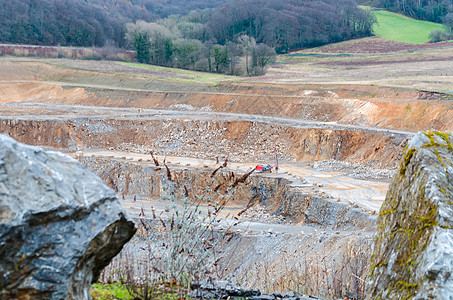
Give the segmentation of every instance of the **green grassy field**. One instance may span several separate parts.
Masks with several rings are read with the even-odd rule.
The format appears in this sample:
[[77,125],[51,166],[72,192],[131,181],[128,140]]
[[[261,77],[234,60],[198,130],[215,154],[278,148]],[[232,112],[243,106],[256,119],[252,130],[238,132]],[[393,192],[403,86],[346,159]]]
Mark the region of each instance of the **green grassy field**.
[[[446,27],[440,24],[424,21],[417,20],[398,14],[385,11],[372,11],[377,18],[378,22],[373,28],[376,35],[386,39],[403,42],[417,44],[422,44],[429,41],[429,33],[434,30],[446,30]],[[370,9],[369,7],[361,6],[365,9]]]

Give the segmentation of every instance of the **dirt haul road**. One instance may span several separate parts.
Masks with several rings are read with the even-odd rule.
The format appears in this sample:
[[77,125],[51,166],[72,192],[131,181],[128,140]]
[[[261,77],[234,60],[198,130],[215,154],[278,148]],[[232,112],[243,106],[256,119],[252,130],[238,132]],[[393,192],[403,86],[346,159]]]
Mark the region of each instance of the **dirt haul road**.
[[[13,114],[22,119],[38,119],[42,120],[51,119],[68,120],[76,118],[93,117],[101,118],[124,119],[140,119],[151,120],[155,119],[159,120],[166,119],[178,120],[185,119],[193,120],[226,121],[239,121],[270,124],[300,128],[318,128],[336,130],[348,130],[366,132],[391,134],[405,136],[412,136],[415,132],[402,130],[386,129],[377,127],[343,124],[339,124],[336,122],[326,122],[270,116],[232,113],[227,113],[204,111],[157,110],[153,109],[121,108],[54,104],[19,103],[17,104],[0,104],[0,113],[4,111],[0,117],[4,117],[8,114]],[[39,114],[34,114],[30,113],[30,109],[42,110]]]

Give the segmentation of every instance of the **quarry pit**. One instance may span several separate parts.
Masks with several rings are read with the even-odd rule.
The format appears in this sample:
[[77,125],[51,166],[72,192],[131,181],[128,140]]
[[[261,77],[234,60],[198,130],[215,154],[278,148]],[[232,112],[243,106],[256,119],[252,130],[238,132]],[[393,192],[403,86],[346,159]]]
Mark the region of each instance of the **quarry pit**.
[[[199,87],[89,71],[64,68],[43,62],[16,62],[0,61],[0,131],[21,142],[67,153],[98,175],[123,198],[123,205],[132,216],[138,217],[141,211],[165,211],[165,201],[161,198],[168,175],[180,189],[186,188],[188,197],[194,201],[201,195],[216,198],[212,191],[233,184],[235,179],[252,170],[259,164],[275,164],[275,148],[278,156],[279,171],[271,173],[251,173],[225,207],[224,214],[237,216],[238,223],[221,252],[222,277],[267,292],[292,290],[328,298],[348,294],[360,298],[364,296],[376,220],[391,178],[409,138],[418,130],[451,128],[452,116],[449,102],[440,95],[371,86],[299,85],[240,83],[223,83],[215,87],[205,86]],[[165,161],[169,171],[153,162],[151,152],[161,164]],[[129,244],[123,252],[135,253],[134,244]],[[107,273],[120,263],[121,257],[114,260]],[[223,233],[229,224],[219,224],[217,230]],[[215,172],[224,162],[226,166]]]

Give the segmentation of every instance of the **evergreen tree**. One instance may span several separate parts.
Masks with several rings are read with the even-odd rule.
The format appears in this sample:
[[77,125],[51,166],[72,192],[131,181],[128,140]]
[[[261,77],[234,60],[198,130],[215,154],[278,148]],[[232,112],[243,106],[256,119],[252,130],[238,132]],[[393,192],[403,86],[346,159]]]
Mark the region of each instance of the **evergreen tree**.
[[134,41],[133,45],[135,50],[136,50],[137,56],[137,60],[141,63],[149,64],[150,60],[150,49],[151,45],[149,39],[148,34],[143,32],[135,32],[134,37]]

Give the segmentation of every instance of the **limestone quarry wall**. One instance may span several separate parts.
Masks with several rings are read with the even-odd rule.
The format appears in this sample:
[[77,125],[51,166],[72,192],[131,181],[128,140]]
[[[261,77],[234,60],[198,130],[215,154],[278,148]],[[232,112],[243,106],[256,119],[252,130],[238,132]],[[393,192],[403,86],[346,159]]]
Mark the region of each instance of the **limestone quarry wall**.
[[231,160],[244,162],[273,160],[273,147],[277,147],[278,153],[282,160],[290,160],[308,162],[319,160],[331,159],[382,168],[392,167],[399,159],[404,146],[406,136],[369,131],[337,130],[326,128],[299,128],[255,122],[237,121],[161,120],[121,120],[80,118],[71,120],[51,120],[5,119],[0,120],[0,131],[24,143],[69,149],[82,148],[122,150],[143,153],[153,150],[156,154],[178,156],[187,156],[212,159],[218,156],[229,156]]
[[[336,202],[322,196],[309,194],[291,186],[291,182],[287,179],[253,174],[242,183],[238,183],[234,193],[227,192],[243,174],[236,174],[230,171],[221,171],[212,176],[213,170],[206,170],[170,167],[171,180],[176,186],[175,193],[181,197],[186,195],[193,201],[201,201],[207,204],[208,200],[221,203],[227,196],[228,204],[239,204],[245,206],[259,203],[267,208],[269,212],[275,215],[281,215],[297,224],[309,224],[336,229],[347,229],[358,228],[370,230],[374,230],[375,217],[369,215],[356,208]],[[145,162],[137,162],[104,157],[79,157],[80,161],[90,170],[95,173],[101,178],[120,195],[127,197],[136,197],[140,199],[161,198],[168,190],[169,178],[165,167],[157,167]]]
[[[284,216],[287,220],[306,226],[297,234],[267,232],[267,228],[272,228],[275,224],[262,224],[267,233],[241,234],[234,234],[225,242],[219,255],[219,275],[233,281],[270,293],[274,291],[286,292],[291,290],[329,298],[335,295],[350,295],[363,298],[365,287],[363,280],[368,276],[368,263],[371,253],[372,233],[375,229],[375,217],[362,212],[358,209],[332,201],[328,198],[308,194],[291,185],[289,180],[271,175],[253,174],[240,184],[228,203],[235,207],[259,203],[271,214]],[[105,157],[83,156],[78,159],[89,169],[95,172],[121,195],[129,199],[136,197],[147,207],[145,198],[156,198],[169,191],[168,176],[165,167],[157,167],[148,162]],[[170,174],[177,194],[184,195],[186,190],[192,201],[204,200],[221,201],[226,187],[230,186],[240,175],[227,170],[220,171],[211,177],[213,170],[184,168],[170,165]],[[124,256],[135,257],[136,253],[131,245]],[[213,191],[219,184],[223,184],[218,193]],[[118,260],[117,265],[113,264],[112,269],[122,267]]]

